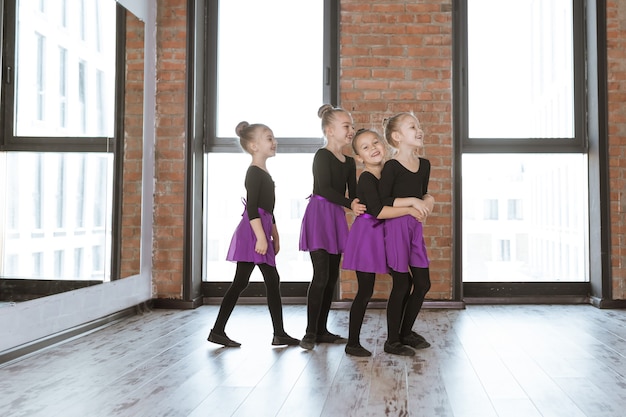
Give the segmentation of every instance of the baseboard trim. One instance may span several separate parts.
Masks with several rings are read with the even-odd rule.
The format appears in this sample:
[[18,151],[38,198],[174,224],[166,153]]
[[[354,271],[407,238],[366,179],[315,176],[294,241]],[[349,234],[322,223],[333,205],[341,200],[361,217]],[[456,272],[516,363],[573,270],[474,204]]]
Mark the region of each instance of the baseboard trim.
[[601,309],[621,309],[626,308],[626,300],[609,300],[603,299],[596,297],[590,297],[590,303],[594,306]]
[[42,350],[84,335],[110,325],[120,320],[138,313],[145,310],[144,303],[137,306],[131,307],[106,316],[45,337],[16,347],[2,352],[0,352],[0,367],[5,366],[13,362],[23,359],[32,354],[37,353]]
[[151,300],[152,304],[154,308],[163,309],[178,309],[182,310],[187,309],[194,309],[202,305],[203,305],[203,297],[199,295],[199,297],[189,300],[172,299],[156,298]]
[[589,297],[585,296],[569,295],[563,296],[523,296],[501,297],[464,297],[463,301],[468,305],[496,305],[500,304],[507,305],[542,304],[556,304],[563,305],[586,304],[590,303]]

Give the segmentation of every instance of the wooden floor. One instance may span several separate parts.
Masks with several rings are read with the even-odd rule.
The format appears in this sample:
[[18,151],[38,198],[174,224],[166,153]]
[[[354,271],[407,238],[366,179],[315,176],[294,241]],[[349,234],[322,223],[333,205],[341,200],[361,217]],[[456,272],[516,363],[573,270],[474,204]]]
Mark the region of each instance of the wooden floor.
[[[385,354],[382,347],[385,337],[385,310],[368,309],[361,342],[375,353],[371,358],[347,357],[343,345],[318,345],[312,352],[296,347],[272,347],[269,315],[265,306],[237,306],[226,330],[230,337],[243,343],[241,348],[221,348],[205,340],[217,313],[217,306],[204,306],[192,311],[156,310],[124,320],[0,367],[0,416],[152,416],[280,416],[291,417],[318,416],[474,416],[478,417],[505,416],[622,417],[626,415],[626,310],[600,310],[590,306],[469,306],[464,310],[429,309],[422,312],[414,329],[431,340],[432,348],[419,351],[413,359]],[[284,306],[286,331],[301,338],[305,327],[305,306]],[[347,336],[348,310],[332,310],[330,329]]]

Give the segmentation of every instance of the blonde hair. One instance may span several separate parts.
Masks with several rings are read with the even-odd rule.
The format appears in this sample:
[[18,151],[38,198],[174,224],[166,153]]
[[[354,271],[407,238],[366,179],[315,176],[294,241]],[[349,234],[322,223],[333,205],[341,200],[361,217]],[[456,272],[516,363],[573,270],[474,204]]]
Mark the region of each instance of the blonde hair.
[[325,137],[326,135],[326,128],[333,122],[334,122],[338,113],[345,113],[349,115],[351,114],[344,109],[339,107],[335,107],[330,104],[323,104],[318,110],[318,116],[321,120],[321,127]]
[[261,128],[269,129],[266,125],[257,123],[253,124],[250,124],[246,121],[242,121],[236,126],[235,131],[239,139],[240,145],[244,151],[250,153],[250,145],[256,138],[256,131]]
[[399,144],[392,138],[392,133],[398,131],[400,123],[403,118],[408,116],[410,117],[417,118],[413,112],[401,112],[383,120],[383,127],[384,135],[385,139],[390,146],[397,148]]

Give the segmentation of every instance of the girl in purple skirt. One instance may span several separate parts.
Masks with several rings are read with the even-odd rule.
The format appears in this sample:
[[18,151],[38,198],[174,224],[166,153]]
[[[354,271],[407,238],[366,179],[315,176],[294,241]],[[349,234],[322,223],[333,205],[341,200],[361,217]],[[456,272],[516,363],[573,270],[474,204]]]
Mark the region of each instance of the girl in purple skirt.
[[272,345],[297,345],[300,341],[288,335],[283,327],[282,305],[280,291],[280,281],[275,262],[275,256],[279,250],[279,237],[273,214],[275,202],[275,185],[266,167],[267,159],[276,155],[277,143],[271,129],[262,124],[251,124],[241,121],[236,128],[242,148],[252,156],[252,161],[246,173],[245,184],[247,193],[246,206],[241,221],[235,231],[227,255],[227,260],[237,262],[235,277],[224,297],[214,325],[208,337],[208,341],[228,347],[240,347],[240,343],[230,339],[225,332],[225,327],[240,295],[247,286],[254,267],[258,266],[262,273],[267,292],[267,300],[274,331]]
[[[308,289],[307,300],[307,325],[305,335],[299,345],[305,349],[313,349],[315,343],[345,343],[346,339],[327,330],[327,321],[334,291],[338,279],[340,261],[345,245],[348,233],[348,227],[344,208],[350,209],[358,215],[365,211],[365,207],[356,198],[356,169],[354,159],[343,154],[343,148],[351,143],[354,133],[352,116],[343,109],[327,104],[319,108],[318,115],[322,121],[322,128],[327,144],[316,152],[313,163],[313,193],[310,197],[302,222],[299,246],[300,250],[309,252],[313,266],[313,277]],[[349,193],[346,198],[346,187]]]
[[386,260],[384,241],[383,220],[408,215],[421,220],[425,214],[425,210],[419,211],[411,205],[418,204],[415,198],[403,199],[399,198],[394,200],[395,207],[383,206],[379,196],[378,185],[386,155],[386,146],[378,133],[372,130],[362,129],[357,132],[352,142],[352,146],[355,153],[355,159],[364,165],[364,170],[359,177],[356,194],[360,201],[365,204],[367,208],[366,212],[356,218],[349,232],[343,259],[343,269],[355,270],[358,282],[358,290],[350,310],[348,341],[345,350],[347,354],[355,356],[371,356],[371,352],[363,347],[360,343],[360,333],[367,305],[373,293],[376,273],[389,273]]
[[[430,286],[429,263],[424,239],[422,222],[409,215],[385,221],[384,227],[387,262],[390,268],[393,282],[387,306],[388,338],[385,344],[385,351],[403,355],[410,355],[405,344],[417,349],[429,347],[429,343],[412,329]],[[418,156],[423,146],[423,132],[416,116],[411,113],[405,112],[394,115],[384,122],[385,138],[391,146],[397,150],[393,158],[384,164],[379,185],[379,190],[382,201],[390,206],[395,198],[415,197],[420,200],[420,205],[427,215],[433,210],[434,198],[427,193],[430,173],[430,161]]]

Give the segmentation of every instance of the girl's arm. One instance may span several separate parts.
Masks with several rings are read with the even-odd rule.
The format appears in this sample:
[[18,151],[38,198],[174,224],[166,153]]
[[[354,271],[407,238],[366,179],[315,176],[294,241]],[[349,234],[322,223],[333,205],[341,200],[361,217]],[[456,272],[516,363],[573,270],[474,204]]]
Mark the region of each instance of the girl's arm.
[[278,253],[280,249],[279,236],[276,224],[274,222],[272,225],[271,237],[272,235],[272,241],[274,249],[275,254],[279,254]]
[[429,204],[424,200],[420,199],[416,197],[403,197],[394,199],[393,203],[393,207],[412,207],[419,212],[422,216],[426,217],[431,212],[432,208],[432,203],[429,209]]
[[396,207],[384,206],[376,218],[381,219],[389,219],[394,218],[401,217],[405,215],[410,215],[417,219],[418,221],[422,222],[426,217],[422,213],[411,206],[403,207]]
[[316,193],[333,203],[350,209],[353,200],[345,197],[346,182],[343,182],[343,193],[338,192],[333,186],[333,171],[332,166],[333,162],[337,162],[332,159],[336,159],[330,151],[323,149],[319,149],[314,157],[313,166],[313,174],[317,187]]
[[246,209],[251,227],[256,237],[255,252],[264,255],[266,254],[268,245],[267,239],[261,221],[259,211],[259,204],[261,185],[261,181],[260,176],[254,174],[254,167],[249,167],[245,179],[245,184],[247,193],[246,202]]
[[261,220],[259,217],[254,219],[250,220],[250,224],[255,235],[256,239],[255,252],[260,254],[265,255],[267,251],[268,245],[267,239],[264,232]]

